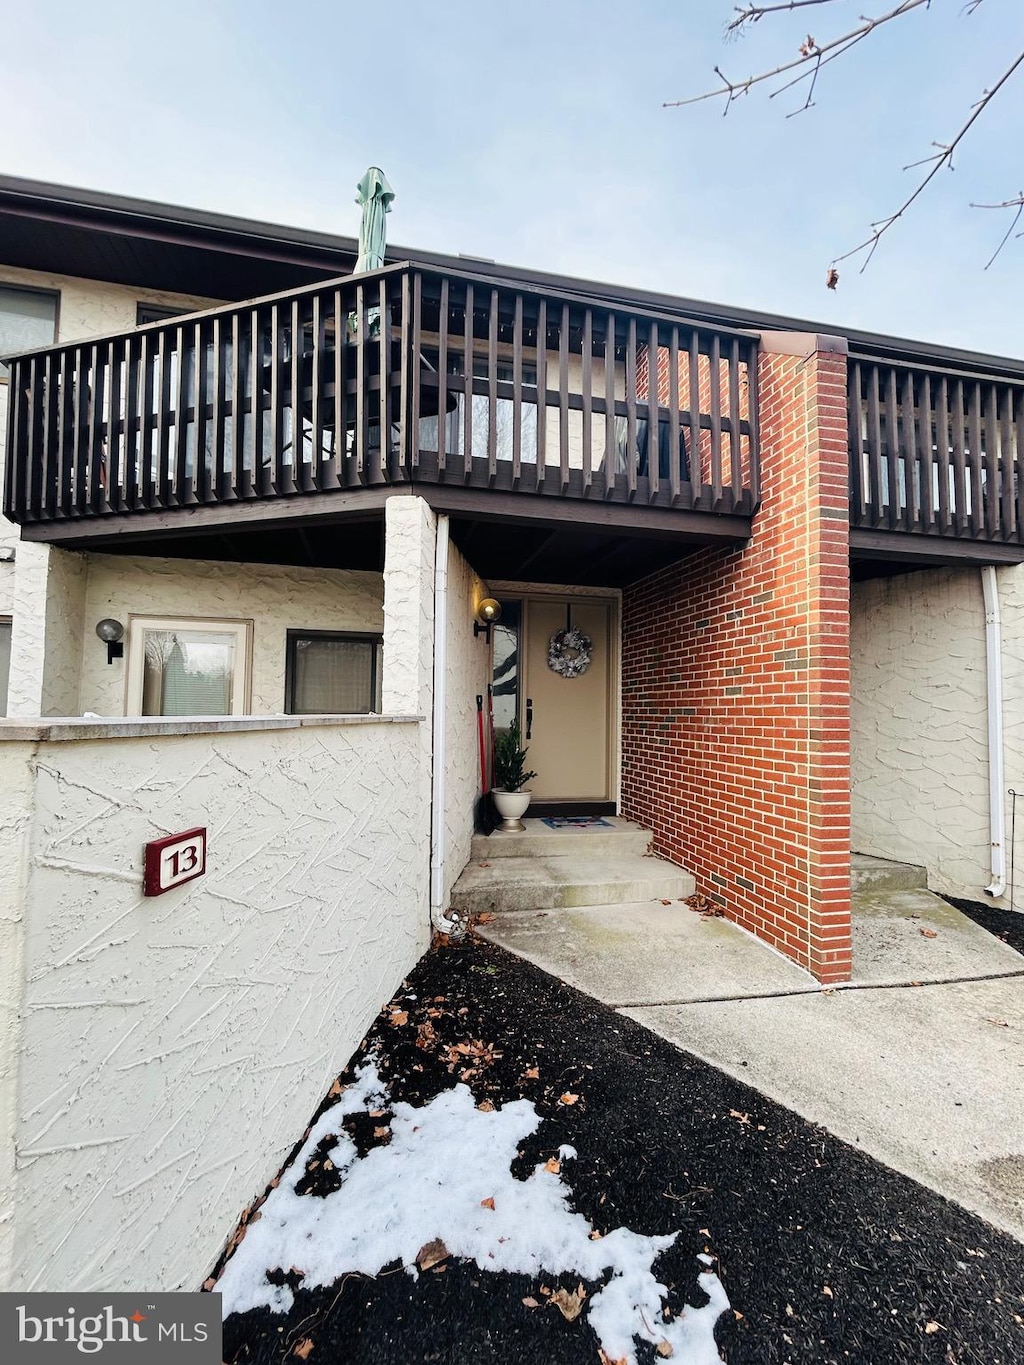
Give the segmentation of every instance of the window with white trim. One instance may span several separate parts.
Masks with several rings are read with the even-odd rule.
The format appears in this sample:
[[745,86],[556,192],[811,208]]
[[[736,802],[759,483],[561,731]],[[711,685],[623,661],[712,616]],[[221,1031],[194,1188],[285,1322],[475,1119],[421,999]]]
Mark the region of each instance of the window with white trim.
[[129,616],[127,650],[126,714],[137,716],[221,716],[246,714],[249,706],[252,622],[245,620]]

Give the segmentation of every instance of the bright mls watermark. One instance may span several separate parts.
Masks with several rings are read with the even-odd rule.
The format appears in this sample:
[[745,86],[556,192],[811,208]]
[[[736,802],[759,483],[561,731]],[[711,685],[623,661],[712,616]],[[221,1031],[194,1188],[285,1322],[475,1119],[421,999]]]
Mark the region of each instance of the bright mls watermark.
[[221,1294],[214,1293],[99,1294],[95,1293],[0,1293],[0,1361],[45,1365],[82,1360],[83,1356],[123,1362],[154,1362],[158,1365],[222,1365]]

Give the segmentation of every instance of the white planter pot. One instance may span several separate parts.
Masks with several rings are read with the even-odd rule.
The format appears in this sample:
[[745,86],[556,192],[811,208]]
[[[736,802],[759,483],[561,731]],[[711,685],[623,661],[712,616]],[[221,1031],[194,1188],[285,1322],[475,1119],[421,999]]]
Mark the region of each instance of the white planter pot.
[[491,793],[502,822],[500,827],[503,832],[519,832],[524,830],[522,819],[530,803],[532,793],[525,791],[508,792],[501,789],[493,789]]

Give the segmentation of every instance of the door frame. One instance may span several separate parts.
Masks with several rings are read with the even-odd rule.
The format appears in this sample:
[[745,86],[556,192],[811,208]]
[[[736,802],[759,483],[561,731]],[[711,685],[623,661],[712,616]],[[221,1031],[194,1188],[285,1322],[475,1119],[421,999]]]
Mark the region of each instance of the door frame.
[[[610,637],[608,722],[609,726],[609,802],[618,812],[621,802],[621,656],[621,590],[610,588],[595,588],[570,585],[555,585],[492,579],[488,583],[488,591],[497,598],[512,598],[524,601],[576,598],[605,601],[610,605],[609,625]],[[608,813],[593,811],[589,807],[606,803],[563,802],[534,803],[530,810],[547,811],[549,805],[556,813],[559,806],[580,807],[579,813]],[[521,727],[524,722],[525,691],[520,685],[518,700],[518,713]],[[525,660],[524,637],[520,638],[520,653]]]

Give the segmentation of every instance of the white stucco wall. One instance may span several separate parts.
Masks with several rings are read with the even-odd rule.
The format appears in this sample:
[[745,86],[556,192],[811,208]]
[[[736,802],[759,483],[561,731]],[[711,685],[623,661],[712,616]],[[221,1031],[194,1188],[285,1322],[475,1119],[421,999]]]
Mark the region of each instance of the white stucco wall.
[[18,546],[16,563],[11,662],[7,709],[10,716],[72,715],[77,713],[80,661],[82,655],[87,556],[28,541]]
[[434,566],[436,519],[428,504],[418,497],[396,496],[388,498],[385,505],[384,626],[383,710],[387,713],[431,714],[433,654]]
[[104,715],[124,715],[126,659],[108,665],[105,650],[95,636],[95,622],[110,616],[129,626],[129,616],[177,616],[250,619],[254,622],[253,639],[251,712],[258,715],[280,713],[285,707],[286,630],[309,629],[381,633],[383,628],[383,581],[380,573],[302,568],[286,566],[88,554],[78,712],[92,711]]
[[[980,572],[973,568],[932,570],[854,584],[851,605],[852,840],[855,851],[927,866],[932,889],[981,901],[990,878],[985,619]],[[1024,788],[1024,567],[1000,569],[997,574],[1003,623],[1004,753],[1006,788]],[[1022,843],[1016,863],[1024,867],[1024,822],[1018,822]]]
[[490,593],[454,545],[450,543],[448,565],[446,734],[445,865],[444,890],[445,909],[451,888],[469,860],[475,808],[480,792],[480,768],[476,695],[484,695],[489,678],[489,651],[484,635],[474,636],[473,625],[477,603]]
[[[0,1016],[0,1138],[10,1139],[14,1106],[17,1161],[12,1220],[0,1223],[14,1257],[3,1289],[195,1289],[205,1276],[243,1207],[265,1187],[377,1011],[427,946],[428,776],[420,758],[420,724],[366,720],[343,722],[266,721],[254,732],[199,722],[199,733],[160,736],[154,723],[124,721],[104,740],[22,742],[12,721],[0,723],[0,765],[8,807],[0,815],[0,925],[5,1013]],[[145,841],[198,824],[209,827],[208,874],[157,899],[142,897],[142,851]],[[21,1059],[15,1094],[11,1075],[12,1026],[17,1028]]]

